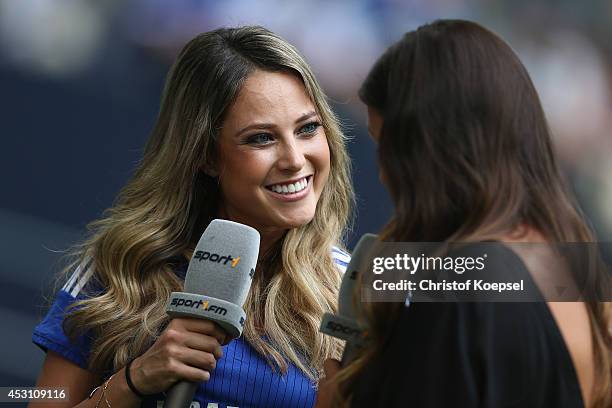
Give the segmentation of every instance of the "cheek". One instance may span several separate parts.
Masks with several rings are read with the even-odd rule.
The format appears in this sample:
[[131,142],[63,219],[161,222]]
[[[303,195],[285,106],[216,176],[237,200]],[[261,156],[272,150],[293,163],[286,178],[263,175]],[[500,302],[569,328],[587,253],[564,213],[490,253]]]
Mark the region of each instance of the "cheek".
[[312,154],[313,159],[313,163],[321,181],[324,184],[327,180],[330,170],[331,164],[330,151],[328,143],[326,137],[322,137],[313,147]]
[[238,180],[253,180],[260,178],[268,172],[274,160],[272,156],[268,153],[263,151],[236,151],[229,155],[225,156],[223,172],[228,175],[227,179]]
[[265,155],[240,152],[234,152],[234,154],[227,156],[223,163],[221,170],[221,187],[227,198],[247,196],[252,196],[253,190],[258,188],[263,184],[270,167],[269,161]]

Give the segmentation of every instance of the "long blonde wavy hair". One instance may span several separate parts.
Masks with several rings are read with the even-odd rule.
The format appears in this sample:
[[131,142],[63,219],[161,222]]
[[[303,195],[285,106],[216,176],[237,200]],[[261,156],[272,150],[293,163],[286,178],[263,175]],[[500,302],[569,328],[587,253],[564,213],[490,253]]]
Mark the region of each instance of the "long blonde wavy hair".
[[118,369],[147,349],[168,322],[164,304],[171,292],[182,289],[182,282],[174,272],[178,259],[186,261],[206,226],[216,215],[220,192],[216,181],[201,170],[214,157],[219,129],[227,108],[233,103],[247,77],[255,70],[291,72],[301,79],[321,118],[330,150],[330,175],[320,197],[313,220],[307,224],[290,230],[261,261],[254,279],[244,308],[248,316],[244,329],[244,337],[258,352],[267,357],[272,366],[285,373],[288,360],[314,380],[318,377],[324,359],[338,354],[338,343],[317,331],[323,312],[335,311],[340,277],[331,255],[332,246],[341,243],[350,218],[353,196],[344,136],[323,92],[308,66],[295,48],[273,33],[261,27],[220,28],[197,36],[183,48],[168,75],[157,121],[145,149],[143,158],[131,179],[120,192],[113,206],[106,211],[103,218],[90,224],[90,237],[75,248],[73,261],[65,273],[90,258],[95,272],[92,287],[101,287],[102,291],[76,303],[68,316],[66,326],[70,334],[90,332],[94,338],[88,367],[95,373]]
[[[501,38],[476,23],[458,20],[439,20],[410,32],[386,51],[371,70],[360,90],[361,101],[383,115],[383,127],[379,141],[379,165],[395,205],[395,214],[381,234],[382,240],[414,242],[462,242],[495,240],[523,225],[531,226],[542,233],[551,243],[576,242],[590,243],[597,241],[574,200],[558,168],[546,119],[536,91],[525,68],[512,50]],[[612,341],[610,304],[600,300],[610,299],[610,277],[599,274],[590,277],[593,287],[602,292],[585,301],[590,321],[595,363],[595,381],[591,396],[592,407],[612,407]],[[364,303],[360,305],[373,344],[358,358],[340,372],[335,381],[340,390],[336,403],[343,406],[349,402],[359,378],[384,347],[396,323],[395,319],[404,303]],[[575,272],[585,273],[584,268]]]

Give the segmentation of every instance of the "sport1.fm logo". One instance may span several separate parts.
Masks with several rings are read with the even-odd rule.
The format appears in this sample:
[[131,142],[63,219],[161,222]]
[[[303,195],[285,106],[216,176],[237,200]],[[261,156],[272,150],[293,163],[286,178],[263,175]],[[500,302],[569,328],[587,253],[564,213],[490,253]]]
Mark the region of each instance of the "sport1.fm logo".
[[194,300],[177,297],[172,299],[171,304],[173,306],[180,307],[180,306],[192,308],[196,309],[201,308],[202,310],[209,311],[213,313],[218,314],[223,316],[227,314],[227,309],[216,305],[210,304],[208,300],[204,301],[200,300],[196,301]]

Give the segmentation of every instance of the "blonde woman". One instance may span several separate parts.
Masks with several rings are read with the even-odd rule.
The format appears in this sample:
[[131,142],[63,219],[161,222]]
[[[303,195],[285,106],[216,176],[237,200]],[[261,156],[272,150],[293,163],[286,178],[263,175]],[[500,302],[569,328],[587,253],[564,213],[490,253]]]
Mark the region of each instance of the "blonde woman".
[[[214,30],[198,36],[185,46],[170,72],[163,96],[159,116],[139,167],[103,219],[92,223],[92,235],[77,248],[74,264],[48,315],[34,330],[33,341],[48,352],[37,386],[67,388],[70,398],[64,405],[128,407],[157,405],[164,397],[163,392],[180,380],[200,382],[195,398],[200,407],[252,406],[313,406],[316,381],[324,359],[337,354],[337,344],[317,332],[322,313],[334,310],[341,272],[349,256],[338,247],[348,221],[352,199],[348,159],[340,127],[311,71],[294,47],[261,26]],[[225,334],[211,322],[182,318],[168,320],[164,303],[172,291],[180,290],[190,255],[202,232],[213,218],[224,218],[252,226],[262,234],[259,261],[245,309],[248,316],[242,337],[224,346]]]

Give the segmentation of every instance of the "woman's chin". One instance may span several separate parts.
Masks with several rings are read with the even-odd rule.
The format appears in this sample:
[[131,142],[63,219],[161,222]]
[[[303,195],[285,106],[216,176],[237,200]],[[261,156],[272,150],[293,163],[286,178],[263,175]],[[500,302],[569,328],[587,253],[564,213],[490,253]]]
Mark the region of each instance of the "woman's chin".
[[314,213],[310,214],[297,214],[295,215],[282,217],[282,221],[280,220],[279,224],[283,225],[285,229],[286,228],[297,228],[307,224],[312,221],[314,217]]

